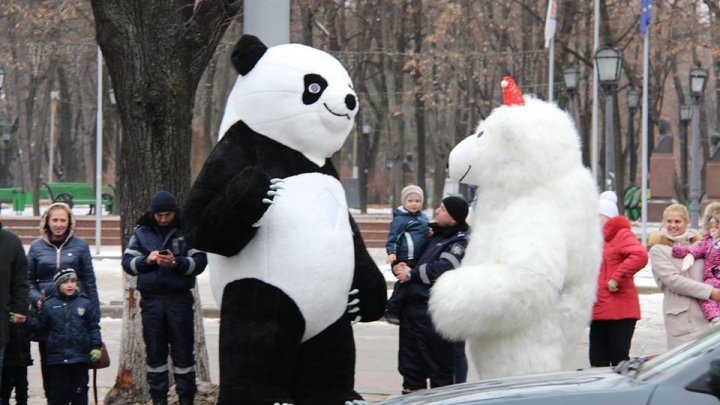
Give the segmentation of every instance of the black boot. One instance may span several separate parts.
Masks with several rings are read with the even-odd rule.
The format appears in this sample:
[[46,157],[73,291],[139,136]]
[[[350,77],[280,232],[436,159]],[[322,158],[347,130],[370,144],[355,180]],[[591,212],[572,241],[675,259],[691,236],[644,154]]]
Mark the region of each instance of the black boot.
[[168,403],[167,392],[161,392],[151,391],[151,394],[153,405],[168,405]]
[[180,396],[179,399],[179,405],[194,405],[194,395],[189,395],[185,396]]

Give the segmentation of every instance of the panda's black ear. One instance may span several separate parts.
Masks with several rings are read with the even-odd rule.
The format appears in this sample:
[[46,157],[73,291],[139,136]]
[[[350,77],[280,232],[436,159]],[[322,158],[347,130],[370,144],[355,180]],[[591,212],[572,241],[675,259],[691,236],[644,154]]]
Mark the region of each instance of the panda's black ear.
[[244,76],[251,71],[267,50],[267,46],[260,41],[256,36],[248,35],[243,35],[234,47],[231,58],[233,64],[239,74]]

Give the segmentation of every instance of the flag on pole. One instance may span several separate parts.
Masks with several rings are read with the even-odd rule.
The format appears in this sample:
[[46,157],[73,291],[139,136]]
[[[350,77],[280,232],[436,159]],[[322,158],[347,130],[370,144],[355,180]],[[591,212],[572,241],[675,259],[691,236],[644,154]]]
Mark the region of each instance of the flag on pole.
[[640,36],[644,38],[648,27],[651,23],[652,4],[652,0],[642,0],[642,10],[640,20]]
[[545,31],[545,48],[549,48],[550,44],[554,39],[556,29],[557,15],[557,9],[556,11],[557,4],[557,0],[548,0],[548,6],[546,18]]

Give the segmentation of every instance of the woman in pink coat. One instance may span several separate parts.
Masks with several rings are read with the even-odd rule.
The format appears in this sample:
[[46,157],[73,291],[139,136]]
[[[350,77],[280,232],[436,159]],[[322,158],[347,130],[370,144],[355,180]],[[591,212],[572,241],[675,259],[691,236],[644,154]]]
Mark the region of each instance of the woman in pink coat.
[[638,292],[633,279],[634,275],[648,263],[647,252],[632,231],[628,218],[619,215],[616,203],[617,199],[613,192],[605,192],[600,196],[599,213],[604,238],[603,257],[598,280],[597,298],[593,311],[589,343],[590,364],[594,367],[614,366],[629,358],[629,350],[636,322],[641,318]]

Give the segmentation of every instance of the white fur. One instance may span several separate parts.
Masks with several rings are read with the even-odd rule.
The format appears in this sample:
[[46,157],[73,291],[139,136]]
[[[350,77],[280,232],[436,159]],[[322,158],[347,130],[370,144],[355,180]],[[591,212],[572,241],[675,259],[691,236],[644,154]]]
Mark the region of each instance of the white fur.
[[574,350],[590,319],[601,257],[602,241],[597,212],[597,191],[588,170],[582,166],[578,134],[570,117],[553,104],[526,97],[526,106],[500,106],[479,126],[477,132],[459,144],[450,154],[450,176],[478,186],[478,197],[469,244],[461,267],[442,276],[432,289],[430,307],[434,323],[440,332],[448,338],[467,340],[480,379],[562,370],[563,363]]
[[211,284],[217,302],[222,304],[222,295],[226,284],[238,279],[255,278],[280,288],[297,304],[306,322],[303,342],[316,335],[339,319],[345,312],[354,272],[354,249],[345,194],[341,183],[331,176],[313,173],[286,178],[282,184],[283,188],[261,220],[262,224],[249,244],[236,256],[210,255]]
[[[236,83],[229,96],[220,129],[221,138],[236,121],[243,120],[252,130],[300,152],[319,166],[324,166],[325,159],[341,148],[353,125],[358,109],[349,110],[345,104],[345,98],[349,95],[357,98],[349,75],[338,60],[323,51],[299,44],[286,44],[269,48],[251,71],[247,74],[238,76]],[[318,102],[305,106],[301,99],[304,89],[303,77],[308,74],[319,74],[329,83]]]

